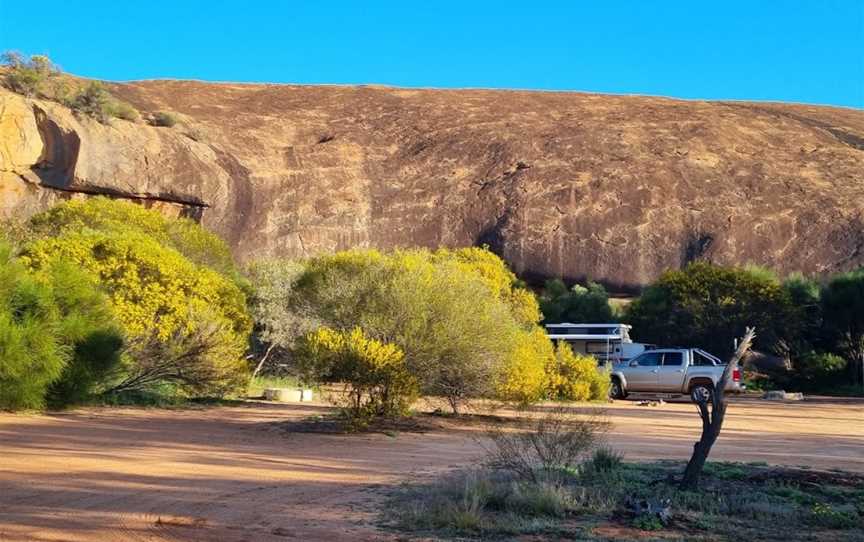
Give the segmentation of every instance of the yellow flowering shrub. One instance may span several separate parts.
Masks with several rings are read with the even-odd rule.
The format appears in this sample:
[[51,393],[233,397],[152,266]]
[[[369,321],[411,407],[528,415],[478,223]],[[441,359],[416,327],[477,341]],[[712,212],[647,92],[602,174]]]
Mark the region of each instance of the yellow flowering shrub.
[[[109,232],[84,229],[53,237],[37,239],[24,246],[20,260],[32,269],[46,268],[56,262],[70,262],[93,276],[97,284],[107,293],[115,315],[125,334],[130,340],[151,339],[167,343],[198,331],[204,320],[200,315],[206,315],[207,326],[217,325],[227,329],[209,348],[232,358],[225,361],[213,353],[207,358],[214,368],[222,367],[239,374],[231,381],[241,381],[247,364],[240,362],[252,324],[247,312],[245,296],[235,282],[207,267],[197,265],[172,248],[163,245],[150,236],[136,231]],[[221,372],[214,369],[213,374]]]
[[239,277],[229,247],[219,236],[205,229],[193,220],[186,218],[171,218],[133,202],[102,197],[96,197],[80,200],[68,200],[32,217],[29,222],[32,232],[41,237],[48,236],[56,237],[72,231],[91,230],[106,232],[137,232],[145,235],[165,246],[175,249],[194,263],[212,268],[235,279]]
[[555,353],[551,342],[543,330],[538,327],[530,331],[520,331],[517,335],[514,348],[503,369],[497,392],[498,397],[503,400],[516,402],[525,405],[544,399],[547,392],[547,380],[546,368],[555,362]]
[[559,341],[555,349],[555,354],[547,368],[547,372],[549,395],[551,399],[574,401],[602,400],[608,398],[610,383],[610,378],[607,372],[598,368],[597,360],[591,356],[574,354],[570,346],[565,341]]
[[539,305],[535,295],[528,289],[521,287],[516,275],[508,268],[506,263],[497,255],[485,247],[466,247],[453,250],[449,249],[440,249],[431,254],[433,261],[451,260],[459,263],[466,273],[472,273],[478,275],[488,286],[494,295],[506,302],[511,308],[513,316],[523,325],[530,326],[539,322],[541,317]]
[[304,379],[317,383],[340,383],[346,386],[345,401],[347,405],[346,411],[355,421],[381,415],[400,415],[405,413],[419,393],[419,383],[409,372],[405,363],[404,353],[398,346],[366,337],[362,330],[358,328],[339,332],[325,326],[307,334],[296,350],[297,361]]
[[226,320],[237,334],[246,335],[251,329],[251,322],[245,308],[245,296],[231,281],[213,270],[195,265],[175,250],[163,246],[149,236],[137,232],[107,233],[86,230],[36,240],[24,247],[21,261],[33,268],[39,268],[59,260],[72,261],[96,277],[101,287],[108,292],[118,318],[128,335],[137,336],[153,333],[162,340],[179,330],[191,330],[195,323],[189,319],[190,312],[205,311],[220,316]]

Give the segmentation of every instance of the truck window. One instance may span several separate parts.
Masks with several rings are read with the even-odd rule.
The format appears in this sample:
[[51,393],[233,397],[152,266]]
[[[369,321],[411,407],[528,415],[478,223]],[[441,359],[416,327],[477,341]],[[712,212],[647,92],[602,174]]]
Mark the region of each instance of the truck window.
[[708,358],[697,351],[693,351],[693,362],[695,366],[715,366],[714,361]]
[[636,358],[638,366],[659,366],[661,363],[661,358],[662,354],[655,352],[647,352],[649,353],[644,353]]
[[668,352],[663,354],[663,366],[679,366],[683,365],[683,356],[681,352]]

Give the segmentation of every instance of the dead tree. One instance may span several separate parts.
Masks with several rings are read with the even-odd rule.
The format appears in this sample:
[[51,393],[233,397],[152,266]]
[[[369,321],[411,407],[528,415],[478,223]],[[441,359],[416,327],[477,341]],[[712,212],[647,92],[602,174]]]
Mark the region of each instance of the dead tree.
[[698,485],[700,476],[711,449],[719,436],[723,423],[728,403],[726,401],[724,391],[740,361],[750,348],[755,335],[755,328],[747,328],[745,336],[741,341],[732,357],[725,367],[722,375],[710,396],[694,396],[693,399],[697,406],[702,422],[702,433],[699,441],[695,443],[692,455],[687,465],[680,485],[680,489],[695,489]]

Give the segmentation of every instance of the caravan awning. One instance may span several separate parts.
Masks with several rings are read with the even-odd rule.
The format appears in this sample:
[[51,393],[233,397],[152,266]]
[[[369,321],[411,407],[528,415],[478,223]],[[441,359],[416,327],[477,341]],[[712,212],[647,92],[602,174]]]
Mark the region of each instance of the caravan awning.
[[557,334],[553,333],[547,335],[550,339],[569,340],[609,341],[618,341],[622,340],[622,336],[618,334],[609,334],[605,335],[595,334]]

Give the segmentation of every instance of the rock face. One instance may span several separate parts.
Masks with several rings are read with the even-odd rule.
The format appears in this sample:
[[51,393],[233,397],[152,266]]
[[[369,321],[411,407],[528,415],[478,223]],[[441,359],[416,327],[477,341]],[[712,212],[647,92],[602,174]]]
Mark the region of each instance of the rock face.
[[198,219],[228,239],[242,259],[276,256],[296,257],[348,247],[392,247],[488,244],[528,278],[555,276],[600,280],[624,290],[646,284],[664,270],[701,258],[724,264],[758,263],[786,272],[826,273],[864,265],[864,111],[801,105],[710,102],[572,93],[215,84],[171,80],[111,85],[111,91],[143,112],[176,111],[182,122],[169,129],[115,119],[109,127],[75,116],[61,106],[0,91],[0,214],[26,216],[61,198],[98,192],[126,197]]

